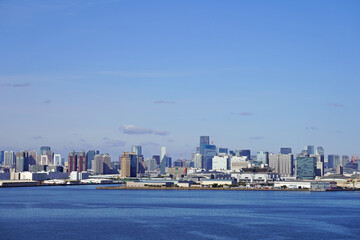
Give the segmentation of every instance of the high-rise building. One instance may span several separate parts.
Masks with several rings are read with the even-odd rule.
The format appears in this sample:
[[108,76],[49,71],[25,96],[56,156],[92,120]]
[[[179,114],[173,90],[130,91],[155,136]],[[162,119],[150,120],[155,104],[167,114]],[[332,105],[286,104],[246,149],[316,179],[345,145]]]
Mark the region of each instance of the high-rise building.
[[230,157],[226,155],[224,156],[214,156],[212,159],[212,170],[226,170],[230,169]]
[[0,151],[0,165],[1,167],[4,163],[4,151]]
[[92,161],[92,169],[94,174],[99,175],[106,174],[110,174],[111,172],[111,157],[107,154],[97,154],[99,155],[95,155],[93,160]]
[[99,155],[100,153],[100,151],[98,150],[90,150],[86,153],[87,165],[87,169],[92,169],[92,160],[94,160],[95,156],[95,155]]
[[30,171],[29,170],[29,161],[28,152],[24,151],[23,151],[16,153],[16,172]]
[[78,172],[87,171],[87,163],[86,154],[84,151],[80,152],[71,151],[73,152],[69,153],[68,160],[69,173],[76,171]]
[[316,148],[316,155],[324,155],[324,148],[320,146]]
[[309,155],[311,155],[315,154],[314,147],[313,145],[308,145],[304,147],[304,151],[305,149]]
[[16,160],[16,156],[15,152],[11,151],[4,151],[4,167],[13,168],[15,168]]
[[131,152],[134,153],[139,156],[142,156],[142,146],[138,145],[140,146],[137,146],[133,145],[131,149]]
[[54,154],[54,165],[57,166],[61,166],[61,154]]
[[239,155],[240,153],[240,157],[242,157],[246,156],[249,161],[251,158],[251,151],[249,150],[240,150]]
[[264,164],[269,164],[269,152],[263,151],[258,151],[257,154],[256,160],[263,163]]
[[298,157],[295,162],[296,176],[297,179],[304,180],[310,180],[315,179],[316,171],[316,165],[317,159],[314,157]]
[[203,168],[202,164],[203,160],[203,158],[202,154],[198,153],[197,152],[194,156],[193,160],[194,162],[194,168],[201,169]]
[[329,169],[336,168],[339,164],[340,166],[340,159],[339,155],[328,155],[328,167]]
[[166,147],[162,146],[164,147],[161,147],[160,163],[160,172],[161,174],[165,174],[166,172],[166,166],[167,160],[166,151]]
[[153,155],[152,158],[156,160],[156,164],[159,165],[160,165],[160,155]]
[[50,150],[51,152],[51,147],[47,146],[41,146],[40,149],[40,155],[46,155]]
[[[47,161],[46,165],[54,165],[53,159],[54,155],[54,153],[52,152],[50,147],[48,146],[42,146],[40,149],[40,155],[47,155]],[[43,165],[45,165],[44,163]]]
[[249,167],[250,162],[248,161],[247,157],[243,156],[245,157],[232,156],[230,160],[230,163],[231,167],[230,167],[232,171],[240,171],[241,169]]
[[342,155],[341,160],[340,162],[343,167],[346,163],[350,162],[349,161],[349,156],[347,155]]
[[208,136],[200,136],[200,153],[204,155],[205,147],[205,146],[210,144],[210,137]]
[[273,153],[269,154],[269,167],[273,169],[274,169],[275,172],[280,174],[283,177],[288,177],[293,176],[294,172],[293,171],[294,161],[293,154],[271,154]]
[[288,147],[284,147],[280,148],[280,153],[283,154],[291,154],[292,152],[292,148]]
[[137,154],[133,153],[124,152],[121,157],[121,177],[125,178],[126,177],[137,177],[138,168],[138,164],[136,155]]
[[219,154],[228,154],[228,148],[219,148]]
[[36,159],[37,161],[37,155],[38,155],[36,151],[28,151],[29,159],[29,165],[35,165],[37,164]]
[[156,160],[152,158],[150,159],[148,159],[144,162],[146,163],[146,167],[147,171],[151,172],[156,170],[157,166]]
[[216,146],[214,145],[205,145],[204,148],[203,160],[203,164],[202,164],[204,169],[207,170],[211,170],[212,168],[212,158],[217,155],[216,148]]

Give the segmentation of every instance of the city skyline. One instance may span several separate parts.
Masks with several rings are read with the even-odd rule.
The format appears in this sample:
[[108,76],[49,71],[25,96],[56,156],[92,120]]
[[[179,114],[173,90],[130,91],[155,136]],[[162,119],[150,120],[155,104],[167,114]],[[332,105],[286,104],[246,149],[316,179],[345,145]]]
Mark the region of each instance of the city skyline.
[[161,146],[166,146],[167,153],[176,158],[182,154],[188,159],[198,145],[198,136],[212,136],[215,146],[233,149],[249,149],[253,152],[263,150],[277,153],[281,147],[291,147],[296,153],[306,145],[323,146],[326,154],[358,154],[360,105],[359,92],[360,63],[358,1],[349,1],[345,4],[336,1],[274,2],[239,2],[199,1],[186,4],[166,1],[149,2],[105,1],[100,2],[44,1],[2,1],[0,5],[0,31],[4,33],[0,41],[0,109],[3,113],[0,123],[1,136],[0,144],[1,150],[38,150],[41,145],[51,145],[54,151],[64,156],[73,150],[100,149],[102,153],[108,152],[114,160],[133,145],[142,145],[145,157],[160,153]]

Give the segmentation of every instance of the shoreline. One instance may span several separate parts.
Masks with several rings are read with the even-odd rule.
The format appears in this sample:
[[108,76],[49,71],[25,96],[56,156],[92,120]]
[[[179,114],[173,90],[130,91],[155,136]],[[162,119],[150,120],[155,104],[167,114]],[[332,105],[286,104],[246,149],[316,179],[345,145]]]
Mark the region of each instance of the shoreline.
[[216,191],[292,191],[313,192],[322,192],[341,191],[359,191],[360,189],[330,189],[322,191],[322,190],[316,191],[318,190],[304,189],[260,189],[252,188],[254,189],[244,188],[211,188],[189,187],[128,187],[119,186],[115,187],[98,187],[95,189],[100,190],[183,190],[181,191],[188,190],[200,190],[200,191],[204,190],[211,191],[211,190]]

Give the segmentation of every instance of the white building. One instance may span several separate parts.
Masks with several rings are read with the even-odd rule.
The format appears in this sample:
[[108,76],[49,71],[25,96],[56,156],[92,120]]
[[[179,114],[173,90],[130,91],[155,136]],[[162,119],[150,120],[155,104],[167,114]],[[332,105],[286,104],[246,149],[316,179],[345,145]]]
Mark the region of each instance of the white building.
[[57,166],[61,166],[61,154],[54,154],[54,165]]
[[194,156],[193,160],[194,162],[194,168],[198,169],[202,169],[203,168],[202,165],[203,155],[200,153],[196,153]]
[[249,167],[249,164],[251,167],[251,164],[248,160],[246,156],[239,157],[235,156],[233,156],[230,161],[231,163],[231,167],[230,167],[232,171],[240,171],[241,169]]
[[229,170],[230,160],[229,156],[214,156],[212,159],[212,170]]
[[280,180],[280,175],[276,173],[268,172],[243,172],[245,173],[240,173],[232,174],[231,176],[236,178],[238,182],[242,182],[254,184],[264,184],[266,183],[275,181]]

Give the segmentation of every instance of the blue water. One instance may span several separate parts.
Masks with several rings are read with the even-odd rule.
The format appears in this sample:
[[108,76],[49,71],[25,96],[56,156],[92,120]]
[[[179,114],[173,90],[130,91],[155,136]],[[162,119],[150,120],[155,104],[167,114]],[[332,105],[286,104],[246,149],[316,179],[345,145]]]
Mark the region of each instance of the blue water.
[[360,192],[282,192],[260,191],[180,191],[113,190],[96,190],[94,186],[58,186],[54,187],[0,188],[0,239],[107,239],[247,239],[360,239]]

